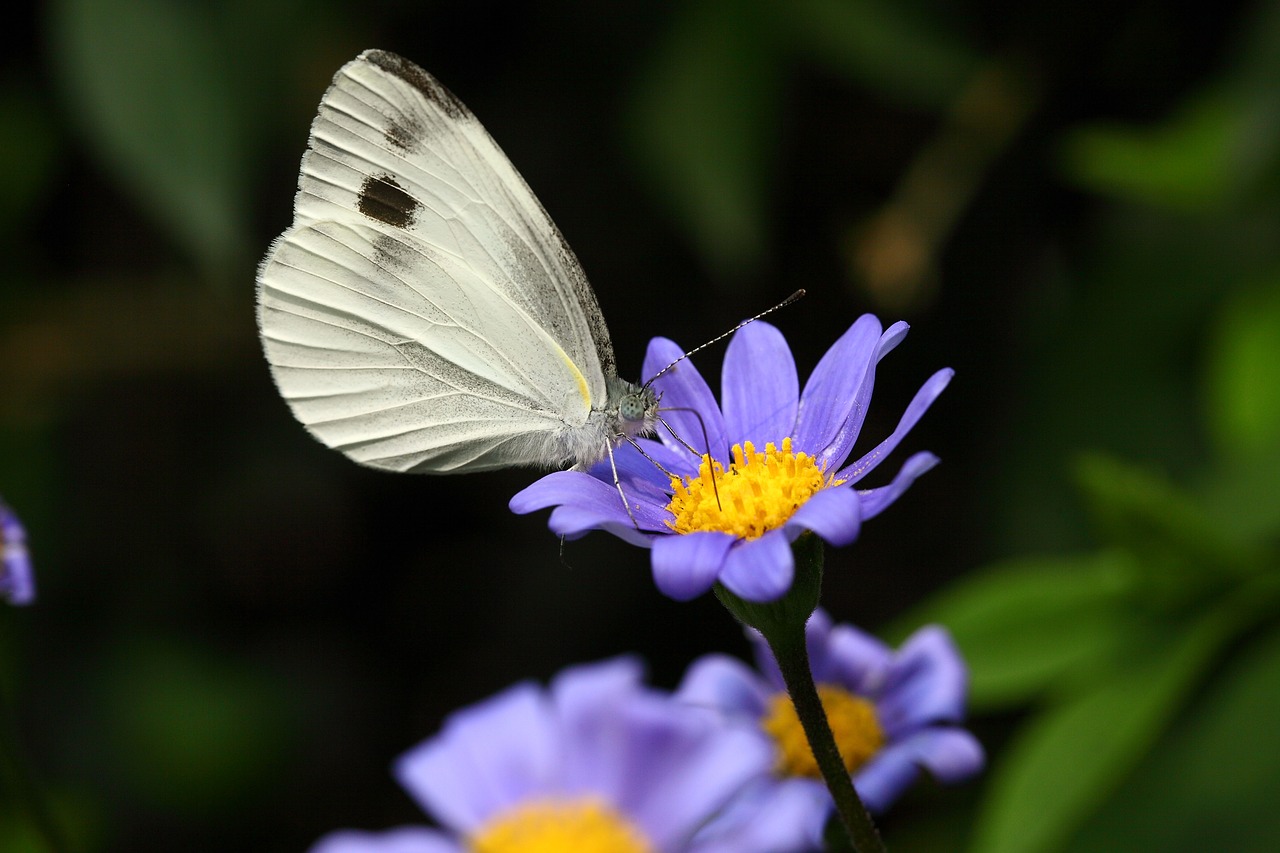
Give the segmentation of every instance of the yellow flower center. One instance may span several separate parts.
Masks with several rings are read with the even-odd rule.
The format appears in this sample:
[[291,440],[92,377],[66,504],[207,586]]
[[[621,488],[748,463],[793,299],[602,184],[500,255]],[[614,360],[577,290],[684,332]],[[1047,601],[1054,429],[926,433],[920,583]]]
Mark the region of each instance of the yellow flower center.
[[596,798],[586,797],[566,800],[547,799],[528,802],[501,813],[468,839],[468,852],[473,853],[561,853],[565,851],[581,851],[585,853],[652,853],[653,847],[638,828],[607,804]]
[[759,453],[750,441],[732,448],[733,460],[727,473],[721,464],[704,455],[696,478],[672,478],[673,496],[667,508],[674,517],[667,525],[678,534],[700,531],[722,531],[744,539],[754,539],[782,525],[816,492],[845,482],[831,477],[806,453],[792,454],[791,438],[784,438],[780,449],[771,442]]
[[[884,737],[873,703],[836,685],[820,684],[817,689],[843,762],[850,773],[854,773],[884,746]],[[761,726],[775,741],[778,747],[776,770],[780,775],[821,778],[820,772],[789,695],[782,691],[771,698],[768,712],[762,721]]]

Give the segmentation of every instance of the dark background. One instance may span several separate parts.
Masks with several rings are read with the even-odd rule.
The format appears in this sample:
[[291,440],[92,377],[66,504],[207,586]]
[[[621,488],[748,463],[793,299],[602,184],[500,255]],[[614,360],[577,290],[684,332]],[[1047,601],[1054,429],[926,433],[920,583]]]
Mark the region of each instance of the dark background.
[[[298,164],[318,99],[338,66],[369,46],[398,51],[436,75],[475,112],[526,178],[579,255],[609,322],[622,373],[635,379],[648,338],[664,334],[689,348],[804,286],[809,296],[776,316],[804,375],[861,312],[912,323],[909,339],[882,363],[862,448],[888,433],[920,383],[940,366],[958,370],[953,384],[870,484],[880,485],[910,452],[929,448],[944,460],[849,548],[829,552],[824,604],[838,619],[900,634],[929,595],[997,558],[1098,547],[1071,478],[1080,451],[1102,450],[1183,484],[1205,484],[1249,447],[1274,447],[1270,325],[1240,343],[1232,320],[1275,316],[1280,253],[1276,174],[1280,8],[1276,3],[751,1],[471,3],[59,0],[26,8],[6,24],[0,81],[0,491],[27,523],[40,592],[34,607],[0,612],[0,675],[25,766],[74,851],[300,851],[332,827],[379,828],[423,819],[386,772],[393,756],[435,731],[446,714],[524,678],[545,679],[565,665],[629,652],[645,657],[655,684],[672,687],[690,661],[708,651],[746,652],[740,631],[710,596],[680,605],[654,590],[645,553],[599,532],[561,547],[541,515],[514,517],[506,501],[537,474],[524,470],[446,478],[395,476],[362,469],[310,439],[275,393],[254,329],[254,271],[270,240],[289,224]],[[894,850],[961,850],[989,788],[981,779],[959,790],[917,790],[883,824]],[[0,850],[47,850],[16,797],[0,800]],[[1029,712],[1019,705],[989,708],[973,725],[996,758]],[[1140,849],[1144,835],[1097,834],[1074,849]],[[723,348],[697,356],[714,387]],[[1257,509],[1276,500],[1265,483],[1244,503]]]

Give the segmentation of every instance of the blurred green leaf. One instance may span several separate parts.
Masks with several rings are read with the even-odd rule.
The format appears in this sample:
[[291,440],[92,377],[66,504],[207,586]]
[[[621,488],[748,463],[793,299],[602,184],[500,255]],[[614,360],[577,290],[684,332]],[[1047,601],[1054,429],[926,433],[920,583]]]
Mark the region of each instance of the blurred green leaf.
[[22,820],[15,814],[7,814],[0,811],[0,849],[10,853],[49,853],[49,846],[38,832],[27,822]]
[[766,254],[765,206],[773,167],[781,86],[779,26],[774,5],[768,1],[699,0],[681,7],[664,44],[658,47],[649,67],[643,71],[631,106],[629,123],[634,154],[651,187],[684,224],[705,261],[722,274],[738,275],[755,267]]
[[1165,124],[1151,129],[1099,126],[1080,128],[1068,136],[1063,152],[1067,175],[1079,185],[1102,194],[1181,211],[1211,211],[1222,207],[1239,187],[1240,174],[1231,160],[1241,121],[1241,107],[1235,98],[1225,92],[1207,92],[1183,105]]
[[1130,552],[1142,569],[1145,592],[1156,607],[1173,607],[1203,595],[1208,587],[1222,583],[1225,578],[1244,576],[1259,566],[1258,556],[1240,543],[1232,541],[1227,531],[1189,497],[1160,476],[1129,464],[1099,455],[1086,455],[1076,465],[1076,478],[1105,541]]
[[290,741],[287,703],[278,686],[260,673],[233,665],[204,650],[181,647],[172,642],[147,639],[123,644],[104,675],[106,733],[115,749],[119,780],[138,796],[179,813],[191,815],[214,813],[259,792],[282,762]]
[[146,206],[157,222],[200,261],[209,275],[219,278],[241,254],[246,238],[247,162],[230,69],[235,63],[218,50],[226,42],[210,34],[217,29],[216,7],[169,0],[61,0],[52,7],[53,50],[51,54],[75,119],[105,166]]
[[1123,667],[1099,673],[1091,685],[1080,684],[1078,692],[1041,712],[1022,729],[994,767],[988,796],[978,821],[971,850],[983,853],[1046,853],[1060,849],[1076,827],[1107,798],[1134,765],[1152,745],[1224,641],[1238,624],[1240,614],[1222,607],[1185,628],[1166,632],[1134,652]]
[[1202,479],[1199,490],[1205,504],[1224,529],[1243,541],[1275,541],[1280,535],[1280,500],[1276,500],[1276,484],[1280,482],[1280,444],[1266,452],[1261,452],[1247,460],[1231,460],[1222,462],[1210,469]]
[[957,28],[943,26],[946,22],[925,17],[939,8],[872,0],[799,0],[786,4],[788,21],[797,50],[819,60],[829,67],[878,93],[915,106],[945,107],[977,67],[978,56],[961,38]]
[[1241,459],[1270,454],[1280,445],[1280,285],[1279,279],[1266,287],[1235,293],[1221,311],[1207,355],[1207,387],[1205,411],[1211,433],[1219,447],[1231,458]]
[[84,792],[70,794],[62,790],[55,790],[45,784],[46,780],[42,778],[35,781],[41,785],[39,810],[47,810],[47,814],[37,816],[31,812],[32,804],[19,805],[22,798],[13,796],[7,779],[0,779],[0,851],[7,853],[55,853],[59,851],[91,851],[103,849],[103,815],[98,811],[96,802]]
[[1276,808],[1276,796],[1280,789],[1280,670],[1280,631],[1273,631],[1242,652],[1220,679],[1216,679],[1187,717],[1073,841],[1073,850],[1157,850],[1167,853],[1190,853],[1207,850],[1229,850],[1235,853],[1266,853],[1280,849],[1280,812]]
[[0,92],[0,201],[0,233],[6,233],[22,220],[39,200],[52,176],[60,141],[49,106],[29,87],[6,85]]
[[1073,557],[1026,558],[1004,562],[969,577],[938,596],[903,623],[912,629],[928,622],[946,625],[960,647],[971,673],[970,701],[974,709],[992,708],[1027,701],[1051,687],[1055,682],[1111,653],[1124,635],[1125,620],[1118,608],[1131,585],[1133,566],[1115,553]]

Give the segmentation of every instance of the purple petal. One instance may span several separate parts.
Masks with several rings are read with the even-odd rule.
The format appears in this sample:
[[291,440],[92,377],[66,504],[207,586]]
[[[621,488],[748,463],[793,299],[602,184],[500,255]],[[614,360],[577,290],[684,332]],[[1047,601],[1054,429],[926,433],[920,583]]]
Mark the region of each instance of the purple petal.
[[686,672],[675,694],[677,700],[693,706],[718,710],[729,715],[741,715],[757,720],[766,712],[770,698],[777,692],[761,676],[740,660],[722,654],[708,654],[695,661]]
[[[707,449],[713,457],[724,461],[728,450],[724,421],[719,407],[709,387],[691,361],[685,359],[654,382],[653,388],[661,394],[660,414],[684,441],[697,450]],[[651,340],[644,361],[644,376],[653,376],[684,354],[677,345],[668,339],[658,337]],[[670,448],[686,456],[694,456],[664,428],[659,426],[658,431],[659,439]]]
[[752,785],[732,802],[725,811],[699,832],[691,849],[697,853],[740,853],[744,851],[768,851],[772,853],[799,853],[821,849],[823,828],[831,809],[831,798],[824,785],[814,780],[791,777],[780,779],[762,779]]
[[[615,465],[617,481],[622,483],[625,489],[643,492],[651,498],[670,493],[670,479],[652,462],[646,459],[629,443],[614,449],[612,463],[608,456],[593,465],[587,472],[591,477],[612,486],[615,481]],[[650,441],[650,445],[661,446],[656,442]]]
[[821,464],[828,465],[843,462],[844,454],[837,455],[842,447],[846,453],[855,440],[865,414],[867,400],[859,396],[868,372],[872,367],[881,336],[881,324],[875,316],[867,314],[860,317],[826,353],[813,371],[800,397],[795,435],[796,446],[815,456]]
[[[678,476],[689,476],[696,473],[696,461],[690,453],[682,448],[678,453],[657,440],[641,438],[636,440],[640,447],[650,458],[646,458],[638,449],[627,442],[613,451],[619,480],[627,487],[634,487],[648,492],[656,496],[661,495],[664,503],[668,500],[671,492],[670,480],[662,468]],[[613,470],[607,457],[590,468],[591,476],[609,484],[614,482]]]
[[954,370],[945,368],[932,375],[919,390],[907,408],[894,431],[871,451],[838,473],[837,477],[855,483],[882,461],[901,441],[920,419],[930,406],[947,386],[954,375]]
[[576,684],[557,679],[556,699],[565,728],[565,794],[590,794],[601,797],[638,823],[657,849],[684,849],[684,842],[746,782],[767,772],[772,762],[772,748],[754,727],[726,728],[714,715],[678,702],[669,695],[642,688],[613,672],[589,671],[575,675]]
[[647,532],[658,527],[657,523],[641,520],[641,515],[637,514],[636,524],[642,526],[638,529],[621,509],[610,511],[577,507],[564,506],[555,508],[548,519],[548,527],[552,532],[569,540],[576,540],[590,532],[597,530],[609,533],[629,544],[643,548],[651,548],[654,540],[666,534]]
[[878,363],[906,337],[909,327],[904,321],[898,321],[882,334],[877,343],[875,361],[868,365],[865,377],[854,398],[854,405],[848,422],[835,441],[828,449],[824,461],[830,464],[837,465],[842,463],[848,455],[860,433],[872,399],[875,381],[875,373]]
[[633,703],[625,710],[634,728],[636,720],[644,719],[650,730],[648,737],[635,739],[634,754],[642,761],[631,768],[632,791],[621,801],[626,813],[636,818],[658,850],[686,850],[693,834],[705,824],[709,817],[722,810],[748,783],[769,773],[774,760],[774,747],[754,726],[727,727],[700,709],[687,708],[668,699],[662,705]]
[[986,761],[981,745],[970,733],[959,729],[935,728],[922,731],[904,741],[887,746],[860,770],[854,779],[856,788],[868,809],[874,812],[884,812],[916,778],[923,767],[942,782],[958,782],[978,772]]
[[642,666],[636,658],[624,657],[600,663],[573,667],[562,672],[552,683],[551,692],[563,738],[563,748],[558,756],[564,788],[558,794],[591,793],[619,806],[631,782],[629,778],[636,770],[633,742],[637,738],[623,713],[632,706],[652,701],[653,693],[641,685]]
[[627,702],[636,694],[645,692],[642,682],[645,668],[639,659],[628,655],[599,662],[569,667],[556,676],[549,688],[558,716],[569,729],[577,729],[598,724],[597,718],[618,704]]
[[753,540],[738,540],[730,550],[719,579],[730,590],[743,599],[755,602],[764,602],[776,600],[790,588],[794,575],[794,557],[783,529],[774,529]]
[[969,732],[963,729],[942,727],[923,732],[911,739],[917,746],[918,754],[917,761],[939,781],[947,784],[962,781],[981,771],[985,765],[985,752],[980,742]]
[[26,533],[17,516],[4,504],[0,501],[0,597],[13,605],[20,606],[29,604],[35,599],[35,581],[31,562],[26,546]]
[[762,634],[757,629],[747,628],[745,632],[751,644],[753,657],[758,671],[775,692],[784,691],[786,687],[776,660]]
[[864,521],[873,518],[897,500],[911,485],[919,477],[935,466],[940,460],[930,452],[920,452],[907,459],[893,481],[886,486],[860,491],[861,505],[861,516]]
[[[820,681],[828,681],[821,673],[827,668],[828,646],[828,636],[832,629],[832,622],[825,610],[819,607],[810,615],[805,626],[807,652],[809,656],[814,677]],[[785,685],[773,654],[763,636],[756,629],[747,628],[746,635],[752,646],[752,650],[757,669],[768,683],[777,691],[785,690]]]
[[404,827],[380,832],[366,832],[354,830],[340,830],[328,834],[311,847],[309,853],[463,853],[463,848],[459,843],[433,830],[415,827]]
[[[665,521],[670,517],[665,508],[665,501],[659,504],[649,493],[636,489],[628,490],[625,483],[623,489],[631,508],[629,516],[616,486],[603,482],[583,471],[556,471],[543,477],[511,498],[509,505],[513,512],[522,514],[553,506],[560,506],[553,516],[556,525],[551,528],[560,535],[577,536],[591,529],[608,529],[628,541],[633,541],[641,531],[666,532]],[[628,528],[630,533],[618,533],[617,526]],[[632,515],[640,528],[639,532],[631,522]]]
[[[812,674],[818,682],[827,680],[819,674],[828,668],[828,656],[829,636],[832,629],[832,621],[830,616],[823,608],[819,607],[807,618],[805,626],[805,637],[807,653],[810,660]],[[768,659],[769,665],[776,670],[776,664],[770,652]],[[781,676],[779,671],[777,683],[781,684]]]
[[878,362],[894,349],[904,340],[910,328],[905,321],[897,321],[881,335],[878,344],[876,358]]
[[824,489],[811,496],[788,520],[785,526],[789,534],[795,535],[801,530],[811,530],[827,542],[838,547],[850,544],[857,539],[861,525],[860,496],[850,487],[838,486]]
[[[894,657],[892,650],[878,639],[848,624],[841,624],[830,630],[822,657],[824,664],[821,675],[816,661],[813,668],[816,679],[842,686],[854,693],[864,696],[875,696],[881,690]],[[811,658],[818,658],[811,650]]]
[[795,427],[799,396],[799,384],[793,357],[785,339],[778,329],[762,321],[757,321],[739,330],[729,343],[722,368],[721,404],[730,445],[751,441],[760,450],[769,442],[780,444],[783,438],[791,436]]
[[481,703],[454,713],[446,722],[442,732],[402,755],[395,763],[394,774],[404,788],[430,814],[449,829],[464,833],[476,829],[493,815],[549,788],[554,788],[559,771],[560,748],[551,711],[539,688],[528,683],[517,685]]
[[509,509],[518,514],[525,514],[542,509],[568,503],[575,505],[594,505],[598,503],[615,502],[619,500],[616,490],[583,471],[566,470],[553,472],[542,477],[513,496],[509,502]]
[[963,719],[967,696],[968,670],[949,633],[941,626],[926,626],[913,634],[899,650],[889,665],[883,690],[877,702],[877,709],[881,723],[891,739],[897,739],[930,723],[957,722]]
[[[636,439],[640,445],[655,461],[659,463],[671,473],[683,477],[696,476],[701,457],[695,458],[684,446],[675,451],[657,439]],[[670,494],[670,483],[665,474],[659,471],[658,475],[662,477],[666,492]],[[651,470],[657,467],[651,462],[645,459]]]
[[655,582],[659,590],[670,597],[680,601],[689,600],[708,591],[722,573],[727,555],[736,540],[731,534],[715,531],[699,531],[687,534],[658,537],[652,541],[652,563]]

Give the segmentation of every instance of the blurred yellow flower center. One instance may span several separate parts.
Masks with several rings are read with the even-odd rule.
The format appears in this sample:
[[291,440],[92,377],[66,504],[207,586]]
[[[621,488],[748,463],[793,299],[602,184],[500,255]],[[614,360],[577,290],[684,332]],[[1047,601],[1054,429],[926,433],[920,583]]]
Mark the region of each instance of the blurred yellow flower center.
[[566,851],[581,851],[585,853],[652,853],[653,847],[638,828],[608,805],[596,798],[587,797],[567,800],[538,800],[522,804],[498,815],[468,839],[467,849],[472,853],[562,853]]
[[[853,774],[884,745],[884,735],[871,702],[835,685],[819,684],[817,689],[845,767]],[[782,776],[822,777],[789,695],[782,691],[771,698],[768,712],[761,722],[762,727],[774,740],[779,749],[775,769]]]
[[722,531],[744,539],[754,539],[782,525],[817,491],[845,482],[831,477],[806,453],[793,454],[790,438],[784,438],[780,449],[770,441],[763,452],[757,451],[751,442],[732,446],[733,460],[727,472],[721,464],[704,455],[696,478],[672,478],[673,496],[666,509],[675,517],[667,525],[678,534],[700,531]]

